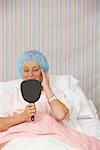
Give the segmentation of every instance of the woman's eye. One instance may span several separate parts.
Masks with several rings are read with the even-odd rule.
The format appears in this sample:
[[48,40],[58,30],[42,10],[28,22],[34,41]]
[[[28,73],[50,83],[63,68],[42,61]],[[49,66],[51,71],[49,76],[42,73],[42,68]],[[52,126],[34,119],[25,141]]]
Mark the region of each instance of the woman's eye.
[[24,70],[24,72],[28,72],[30,70]]
[[34,71],[38,71],[40,69],[38,68],[39,69],[34,69]]

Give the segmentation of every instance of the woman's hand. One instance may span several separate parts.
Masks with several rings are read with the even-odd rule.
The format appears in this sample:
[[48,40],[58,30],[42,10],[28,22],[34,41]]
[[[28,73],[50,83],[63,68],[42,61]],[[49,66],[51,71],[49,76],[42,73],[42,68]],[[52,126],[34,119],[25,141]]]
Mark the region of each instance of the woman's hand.
[[55,96],[54,95],[50,87],[49,81],[49,77],[47,73],[46,74],[42,68],[41,70],[43,79],[42,80],[42,84],[44,92],[45,90],[46,96],[48,99],[48,101],[51,97]]
[[34,103],[29,103],[25,108],[24,113],[23,111],[22,115],[24,119],[24,121],[31,121],[31,117],[34,116],[35,116],[36,112],[36,108]]
[[24,111],[20,114],[15,115],[11,117],[0,117],[0,132],[4,131],[13,126],[19,124],[23,122],[30,121],[31,121],[31,117],[35,115],[36,113],[36,109],[35,104],[31,103],[26,106]]
[[50,89],[49,81],[49,77],[47,73],[45,73],[43,69],[41,69],[42,77],[43,77],[42,81],[42,85],[45,92],[46,91],[49,89]]

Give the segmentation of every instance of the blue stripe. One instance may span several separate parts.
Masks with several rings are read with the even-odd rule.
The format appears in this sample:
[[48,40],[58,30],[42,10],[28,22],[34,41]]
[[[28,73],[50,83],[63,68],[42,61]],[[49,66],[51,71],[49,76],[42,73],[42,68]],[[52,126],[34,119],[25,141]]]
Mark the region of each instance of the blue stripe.
[[35,13],[35,1],[33,0],[31,0],[31,48],[34,49],[35,49],[35,22],[34,22],[36,14]]
[[8,62],[7,64],[8,58],[7,59],[8,56],[8,31],[7,33],[8,29],[7,27],[8,27],[7,23],[8,25],[8,1],[4,0],[3,1],[3,59],[4,63],[3,61],[4,65],[4,68],[3,66],[4,70],[4,81],[7,80],[8,76]]
[[53,0],[49,1],[49,54],[50,60],[49,58],[50,62],[49,61],[50,66],[49,64],[50,68],[49,72],[52,74],[55,73],[53,71],[54,67],[53,62],[54,57],[53,56],[53,47],[54,43],[53,36],[53,21],[52,21],[54,17],[53,12],[53,1],[51,1]]
[[27,4],[27,0],[23,0],[25,1],[22,1],[22,50],[26,50],[27,46],[26,45],[26,30],[27,32],[26,23],[26,15],[27,17],[26,10]]
[[[43,43],[44,43],[44,36],[43,35],[44,35],[44,30],[43,30],[43,19],[44,19],[44,16],[43,17],[44,13],[43,13],[43,9],[46,9],[42,7],[44,6],[44,2],[43,1],[40,1],[40,49],[43,50],[43,45],[44,45]],[[43,9],[42,8],[43,8]]]
[[67,13],[67,28],[66,26],[67,30],[67,56],[66,65],[67,69],[66,67],[67,73],[68,76],[69,72],[69,31],[68,33],[69,29],[69,0],[67,0],[67,11],[66,9]]
[[[76,1],[76,20],[77,24],[76,27],[76,52],[75,56],[76,58],[75,62],[76,68],[75,66],[76,70],[76,77],[79,81],[82,77],[82,72],[81,68],[83,65],[80,57],[83,57],[84,59],[84,56],[82,56],[83,51],[84,51],[81,46],[82,46],[81,43],[81,37],[80,39],[81,35],[81,29],[82,31],[81,26],[82,22],[80,21],[82,18],[81,14],[82,15],[80,12],[82,12],[81,7],[80,7],[82,2],[78,1]],[[83,67],[82,69],[84,69]]]
[[86,86],[85,90],[87,97],[90,89],[90,86],[92,81],[90,81],[91,74],[90,73],[91,69],[90,66],[91,68],[90,63],[90,53],[91,55],[90,50],[90,44],[89,46],[90,38],[90,34],[88,34],[90,30],[90,13],[89,15],[90,8],[91,4],[90,6],[90,1],[86,1],[86,17],[85,15],[86,21],[86,34],[85,32],[86,36],[86,55],[85,53],[86,59],[86,77],[85,82],[86,80]]
[[[79,33],[80,29],[79,31],[80,26],[80,22],[79,24],[77,23],[76,28],[76,55],[75,53],[76,57],[76,77],[79,81],[81,75],[80,74],[80,65],[82,64],[79,63],[80,57],[80,31]],[[81,12],[80,7],[80,2],[77,2],[77,0],[76,1],[76,23],[77,21],[78,23],[81,17],[80,16],[80,10]]]
[[43,53],[45,42],[44,44],[44,40],[45,30],[44,31],[45,27],[44,28],[45,23],[44,25],[45,19],[44,20],[45,16],[45,12],[44,1],[40,1],[40,51],[41,49]]
[[13,76],[15,80],[16,78],[16,73],[17,75],[16,71],[17,73],[16,62],[17,64],[16,57],[16,53],[18,49],[18,32],[14,32],[18,30],[18,14],[17,16],[18,8],[18,2],[14,1],[13,4]]

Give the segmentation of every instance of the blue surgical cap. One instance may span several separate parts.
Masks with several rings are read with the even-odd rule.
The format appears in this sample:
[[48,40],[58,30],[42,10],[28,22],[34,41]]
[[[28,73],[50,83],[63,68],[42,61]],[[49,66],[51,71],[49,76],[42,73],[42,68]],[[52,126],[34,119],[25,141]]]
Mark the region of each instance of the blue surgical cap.
[[23,53],[20,57],[17,62],[17,67],[19,76],[22,78],[23,77],[22,72],[22,68],[25,63],[29,60],[31,60],[38,63],[39,65],[40,63],[41,68],[45,71],[43,72],[48,72],[49,68],[48,63],[46,58],[40,51],[34,50],[29,50],[31,51],[27,51]]

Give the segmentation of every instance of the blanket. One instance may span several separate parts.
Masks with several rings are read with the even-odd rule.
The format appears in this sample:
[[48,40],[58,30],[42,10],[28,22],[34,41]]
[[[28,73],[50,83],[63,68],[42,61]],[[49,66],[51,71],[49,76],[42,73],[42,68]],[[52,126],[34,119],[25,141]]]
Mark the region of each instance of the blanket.
[[73,130],[66,127],[61,123],[58,122],[53,118],[47,114],[40,112],[39,111],[35,117],[35,121],[33,123],[32,121],[26,122],[13,126],[6,131],[0,132],[0,143],[2,143],[20,136],[20,137],[23,136],[45,136],[50,135],[50,136],[62,141],[68,145],[79,150],[99,150],[100,148],[100,141],[96,139],[95,138],[78,132]]

